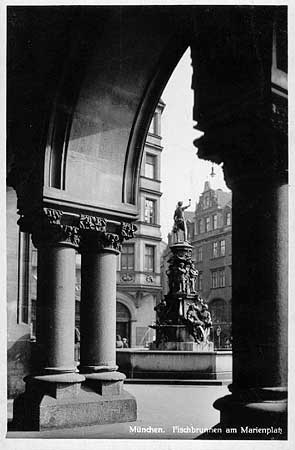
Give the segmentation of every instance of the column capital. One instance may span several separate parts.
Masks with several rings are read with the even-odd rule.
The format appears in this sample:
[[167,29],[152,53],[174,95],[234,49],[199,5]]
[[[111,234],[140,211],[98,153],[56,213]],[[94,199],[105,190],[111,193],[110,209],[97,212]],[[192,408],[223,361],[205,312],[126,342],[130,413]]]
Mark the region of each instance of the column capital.
[[85,250],[88,252],[104,252],[108,251],[120,252],[122,244],[125,240],[133,239],[137,228],[134,224],[123,222],[118,223],[108,222],[105,219],[92,216],[81,215],[79,223],[79,228],[81,232],[81,242],[80,249],[81,251]]
[[75,247],[73,248],[78,248],[80,240],[79,228],[73,224],[69,223],[65,220],[63,220],[64,213],[62,210],[44,207],[21,216],[18,221],[21,231],[32,233],[32,240],[37,249],[41,246],[61,245]]
[[21,216],[18,221],[21,231],[32,233],[32,239],[34,244],[37,248],[41,246],[63,245],[72,246],[78,249],[86,246],[88,250],[101,251],[120,251],[123,242],[134,237],[137,228],[133,223],[109,221],[105,218],[92,215],[70,213],[70,212],[48,207],[45,207],[19,213]]
[[287,136],[281,133],[273,124],[271,118],[263,118],[254,116],[245,118],[238,118],[230,123],[215,123],[215,125],[205,130],[205,134],[194,142],[198,149],[198,156],[203,159],[210,160],[218,164],[223,163],[224,178],[228,186],[231,188],[236,185],[246,183],[282,184],[287,183],[288,175],[288,143]]

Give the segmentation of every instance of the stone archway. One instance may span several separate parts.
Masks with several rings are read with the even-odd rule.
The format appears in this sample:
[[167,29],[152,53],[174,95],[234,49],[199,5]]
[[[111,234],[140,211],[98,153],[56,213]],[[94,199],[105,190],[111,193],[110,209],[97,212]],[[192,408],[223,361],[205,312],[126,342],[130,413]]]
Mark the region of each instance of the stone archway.
[[130,313],[128,309],[124,304],[117,300],[116,305],[116,334],[121,336],[119,337],[124,338],[126,338],[128,342],[128,346],[130,346],[131,338],[131,317]]
[[[76,396],[76,384],[95,379],[97,368],[105,371],[106,384],[115,371],[115,358],[112,344],[115,330],[116,274],[116,258],[122,241],[134,234],[131,224],[137,216],[136,192],[139,168],[145,134],[155,105],[168,78],[185,48],[190,44],[194,71],[192,86],[195,93],[194,119],[205,134],[197,143],[199,157],[224,164],[226,179],[233,192],[233,311],[234,357],[232,394],[216,404],[223,423],[249,424],[256,418],[256,424],[286,424],[287,348],[287,137],[286,126],[286,90],[280,98],[275,97],[271,79],[272,69],[273,38],[277,8],[239,8],[193,7],[187,6],[180,10],[176,7],[102,9],[74,9],[66,18],[55,9],[52,17],[48,11],[31,10],[16,28],[11,52],[8,93],[9,113],[9,160],[12,164],[8,180],[17,191],[21,229],[31,233],[41,256],[38,262],[38,313],[40,321],[37,339],[44,349],[45,362],[42,366],[56,390],[62,379]],[[81,351],[84,338],[83,375],[76,373],[73,358],[75,251],[82,252],[82,273],[81,294],[84,299],[84,330],[81,334]],[[244,407],[245,396],[255,403],[255,411]],[[262,323],[268,327],[268,333],[262,333]],[[14,64],[21,53],[22,65]],[[76,47],[81,42],[89,51]],[[15,27],[14,10],[10,26]],[[77,423],[88,423],[86,416]],[[64,28],[68,30],[66,40],[63,36]],[[28,405],[34,407],[28,393]],[[73,85],[73,93],[65,88]],[[65,331],[61,324],[69,322]],[[82,67],[82,73],[72,69]],[[32,73],[32,66],[39,68]],[[269,413],[265,414],[266,402]],[[19,13],[22,20],[23,8]]]

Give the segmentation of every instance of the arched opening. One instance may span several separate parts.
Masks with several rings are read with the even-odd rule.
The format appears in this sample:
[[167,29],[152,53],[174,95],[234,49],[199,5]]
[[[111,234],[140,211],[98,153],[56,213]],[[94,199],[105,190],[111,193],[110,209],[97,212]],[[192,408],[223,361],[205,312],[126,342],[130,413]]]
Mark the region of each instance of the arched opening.
[[124,304],[117,300],[116,305],[116,335],[120,335],[121,338],[126,338],[129,346],[131,341],[131,315],[129,310]]
[[[286,380],[286,326],[274,333],[278,323],[286,324],[286,252],[287,220],[286,183],[286,169],[279,154],[287,139],[283,135],[285,108],[282,101],[288,94],[279,85],[275,92],[282,96],[275,100],[270,71],[271,64],[272,10],[268,16],[260,8],[257,13],[251,8],[214,10],[205,7],[193,17],[192,10],[186,11],[185,21],[194,27],[194,69],[193,86],[195,93],[194,118],[206,132],[199,153],[202,158],[216,162],[225,161],[227,176],[235,187],[235,204],[233,208],[233,222],[236,228],[234,247],[235,259],[233,264],[234,296],[243,307],[234,309],[235,369],[234,389],[250,389],[259,397],[261,387],[282,388]],[[49,185],[43,186],[43,154],[39,132],[42,128],[35,116],[26,114],[29,100],[15,101],[16,118],[28,129],[25,140],[16,125],[14,132],[21,162],[17,166],[12,183],[18,186],[20,212],[27,221],[27,232],[40,218],[34,215],[34,207],[49,206],[67,211],[65,222],[58,223],[58,213],[50,222],[67,230],[80,226],[80,213],[93,214],[94,219],[101,215],[111,221],[136,220],[137,209],[136,198],[140,161],[149,120],[168,76],[188,44],[186,29],[175,10],[171,15],[154,11],[148,24],[149,11],[141,16],[117,9],[109,15],[109,21],[93,45],[94,54],[87,72],[86,83],[81,88],[75,111],[67,104],[65,109],[72,118],[71,125],[62,111],[55,117],[59,123],[52,141],[59,149],[59,157],[52,159],[52,173]],[[27,98],[33,101],[35,114],[41,117],[44,91],[49,99],[56,88],[43,89],[50,77],[50,65],[58,67],[53,57],[49,57],[48,69],[31,73],[31,59],[27,58],[20,70],[20,79],[29,85],[27,90],[20,82],[15,95],[23,90]],[[212,271],[212,286],[206,286],[205,279],[199,278],[199,290],[203,290],[205,299],[211,288],[216,290],[211,305],[211,312],[222,336],[222,326],[226,318],[224,300],[217,289],[223,288],[227,275],[221,266]],[[145,281],[152,287],[154,282],[153,247],[149,242],[146,249]],[[70,307],[62,311],[62,320],[51,317],[48,329],[57,327],[60,336]],[[208,232],[219,221],[213,217],[200,223],[200,234]],[[221,239],[213,248],[215,258],[223,257],[224,245]],[[58,291],[54,275],[48,282],[46,270],[41,281]],[[54,54],[49,32],[46,51],[41,55]],[[62,264],[73,276],[75,267],[73,257],[70,264]],[[154,173],[150,153],[147,163],[150,175]],[[64,346],[60,366],[70,353]],[[59,293],[58,307],[69,297]],[[124,283],[133,282],[132,275],[126,273]],[[101,356],[108,343],[106,338],[99,351]],[[151,199],[149,197],[149,219],[153,217]],[[111,298],[116,301],[115,295],[105,295],[106,304]],[[128,323],[126,311],[122,315],[122,323]],[[261,323],[267,324],[269,333],[263,332]],[[230,226],[231,219],[229,211],[225,218]],[[26,304],[22,315],[27,322]],[[43,253],[46,268],[49,257]],[[55,309],[48,294],[48,305]],[[115,288],[115,274],[113,270],[112,285]],[[42,155],[31,164],[35,154]],[[198,257],[202,260],[202,252],[198,247]],[[271,347],[267,339],[270,335],[273,339]],[[42,59],[36,55],[35,66]],[[65,154],[70,157],[64,167]],[[56,49],[62,47],[56,38]],[[52,266],[56,275],[62,272]],[[37,85],[41,92],[34,96]],[[40,305],[44,300],[38,292]],[[90,35],[85,25],[85,37]],[[96,274],[91,272],[91,280],[95,279]],[[37,151],[31,152],[33,142]],[[109,357],[111,369],[114,358]],[[61,354],[50,352],[50,357]],[[46,287],[42,297],[47,298]],[[98,330],[95,323],[91,331]],[[68,347],[72,349],[72,336]],[[277,59],[278,68],[283,62]],[[101,308],[103,314],[109,308]],[[38,42],[38,32],[34,37]],[[17,88],[18,81],[12,87]]]

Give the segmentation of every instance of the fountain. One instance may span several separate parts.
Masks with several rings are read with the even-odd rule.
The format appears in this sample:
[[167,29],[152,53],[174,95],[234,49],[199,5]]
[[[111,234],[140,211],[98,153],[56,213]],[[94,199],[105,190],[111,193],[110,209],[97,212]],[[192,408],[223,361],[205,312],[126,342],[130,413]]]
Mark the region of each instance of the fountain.
[[209,352],[214,350],[213,343],[209,341],[210,330],[212,326],[211,316],[206,303],[200,296],[196,289],[196,284],[198,273],[192,260],[192,247],[187,241],[174,243],[170,247],[172,255],[168,262],[170,263],[167,273],[169,281],[169,292],[165,297],[155,308],[157,315],[157,320],[155,325],[149,326],[156,330],[156,341],[150,345],[150,350],[177,350],[201,352]]
[[156,323],[149,326],[156,330],[156,340],[150,344],[149,349],[125,349],[117,352],[117,363],[122,371],[130,378],[137,378],[213,380],[230,380],[232,369],[232,351],[220,352],[214,350],[214,345],[209,338],[212,322],[207,303],[200,296],[197,290],[197,282],[198,272],[192,259],[192,247],[187,240],[187,229],[183,211],[191,205],[183,206],[182,202],[178,202],[174,215],[174,222],[173,231],[174,241],[170,246],[171,256],[168,261],[169,267],[166,273],[169,283],[169,291],[155,308],[156,314]]

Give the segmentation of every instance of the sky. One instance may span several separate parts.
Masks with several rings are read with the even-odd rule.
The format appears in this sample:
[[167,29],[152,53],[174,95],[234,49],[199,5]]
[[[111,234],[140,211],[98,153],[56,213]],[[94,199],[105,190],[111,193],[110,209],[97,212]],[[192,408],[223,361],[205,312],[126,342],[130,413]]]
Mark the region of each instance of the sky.
[[173,225],[173,215],[177,202],[181,200],[186,206],[190,198],[192,206],[187,211],[193,211],[203,189],[205,181],[209,179],[211,186],[215,189],[220,188],[229,191],[225,184],[221,167],[214,163],[215,178],[210,177],[212,162],[200,160],[197,156],[197,149],[192,143],[200,134],[194,127],[195,123],[192,118],[193,104],[193,91],[191,87],[192,70],[190,56],[190,49],[188,49],[183,56],[173,73],[161,97],[166,104],[162,117],[161,133],[163,150],[161,160],[161,190],[163,194],[161,198],[161,226],[162,238],[167,242],[167,236]]

